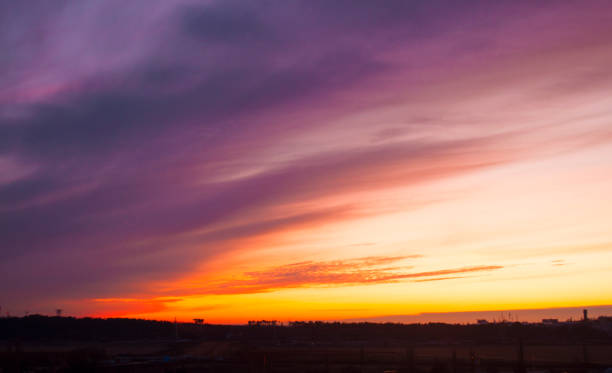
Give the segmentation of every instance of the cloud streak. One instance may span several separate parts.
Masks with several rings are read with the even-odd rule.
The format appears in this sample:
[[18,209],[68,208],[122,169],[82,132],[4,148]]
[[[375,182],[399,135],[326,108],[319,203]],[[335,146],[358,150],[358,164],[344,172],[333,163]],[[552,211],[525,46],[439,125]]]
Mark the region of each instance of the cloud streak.
[[404,280],[410,280],[418,282],[457,279],[463,277],[437,277],[444,275],[465,274],[494,271],[503,269],[503,266],[472,266],[421,272],[408,272],[413,266],[399,263],[405,260],[419,258],[420,254],[411,256],[391,257],[377,256],[345,260],[325,261],[317,262],[313,261],[299,262],[270,268],[260,271],[253,271],[244,273],[241,279],[217,282],[206,288],[190,290],[197,294],[247,294],[267,292],[292,288],[365,285],[370,285],[400,282]]

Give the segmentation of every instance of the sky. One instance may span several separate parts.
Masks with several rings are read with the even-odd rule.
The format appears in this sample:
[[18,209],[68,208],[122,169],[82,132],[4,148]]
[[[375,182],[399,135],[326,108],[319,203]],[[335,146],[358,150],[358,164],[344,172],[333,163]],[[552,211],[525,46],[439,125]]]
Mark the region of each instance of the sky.
[[[240,323],[256,319],[299,320],[375,319],[392,315],[461,315],[465,312],[593,307],[612,305],[612,4],[607,1],[308,1],[75,0],[1,2],[0,9],[0,149],[0,312],[53,314],[57,308],[73,316],[130,317]],[[523,313],[522,318],[542,318],[542,312]]]

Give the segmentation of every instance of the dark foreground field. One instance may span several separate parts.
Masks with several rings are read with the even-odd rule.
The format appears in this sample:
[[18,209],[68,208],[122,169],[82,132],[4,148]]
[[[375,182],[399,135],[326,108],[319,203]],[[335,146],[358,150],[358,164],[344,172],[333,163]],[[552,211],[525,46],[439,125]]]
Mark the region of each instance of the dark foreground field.
[[0,318],[0,372],[271,372],[387,372],[391,371],[417,373],[501,373],[508,372],[595,373],[612,372],[612,336],[609,319],[603,318],[595,321],[548,326],[537,324],[503,323],[484,325],[423,324],[419,325],[381,324],[299,323],[288,326],[235,326],[180,324],[139,320],[115,319],[111,320],[63,318],[33,316],[25,318]]

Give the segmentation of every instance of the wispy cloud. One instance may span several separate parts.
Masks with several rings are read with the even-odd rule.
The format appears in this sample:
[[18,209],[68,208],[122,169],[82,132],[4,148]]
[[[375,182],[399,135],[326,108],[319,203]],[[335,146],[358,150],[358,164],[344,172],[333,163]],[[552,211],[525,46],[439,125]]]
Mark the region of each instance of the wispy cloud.
[[181,301],[183,299],[176,297],[157,297],[153,298],[103,298],[87,300],[85,301],[95,310],[92,314],[96,316],[113,317],[120,317],[129,315],[162,312],[168,309],[170,305]]
[[419,258],[419,255],[390,257],[378,256],[344,260],[326,261],[310,261],[300,262],[274,267],[259,271],[246,272],[239,279],[217,282],[201,289],[191,289],[192,292],[202,294],[242,294],[266,292],[288,288],[368,285],[399,282],[403,280],[412,280],[416,282],[457,279],[461,277],[439,277],[437,276],[502,270],[504,266],[473,266],[422,272],[410,272],[412,265],[401,264],[406,260]]
[[466,277],[464,276],[449,276],[445,277],[436,277],[424,279],[421,279],[413,280],[413,282],[427,282],[442,281],[446,280],[461,279]]

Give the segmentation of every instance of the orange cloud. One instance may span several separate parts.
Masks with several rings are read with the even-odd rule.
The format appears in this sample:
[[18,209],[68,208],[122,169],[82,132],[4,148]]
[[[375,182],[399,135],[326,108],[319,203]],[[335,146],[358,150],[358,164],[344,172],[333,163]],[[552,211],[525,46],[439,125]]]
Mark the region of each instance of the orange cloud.
[[413,266],[402,265],[388,266],[406,259],[417,259],[421,255],[412,255],[410,256],[375,256],[345,260],[321,261],[306,261],[271,267],[264,270],[245,272],[243,278],[217,282],[203,288],[190,290],[200,294],[239,294],[262,293],[287,288],[364,285],[399,282],[406,279],[412,279],[416,282],[460,278],[458,277],[435,277],[438,276],[498,270],[504,267],[496,265],[482,266],[473,266],[422,272],[405,272]]
[[91,316],[116,317],[124,317],[136,314],[140,314],[161,312],[168,309],[168,305],[182,300],[182,298],[176,297],[158,297],[154,298],[99,298],[89,301],[94,304],[97,312]]
[[432,278],[422,279],[413,280],[413,282],[429,282],[438,281],[449,280],[465,278],[465,276],[450,276],[448,277],[436,277]]

